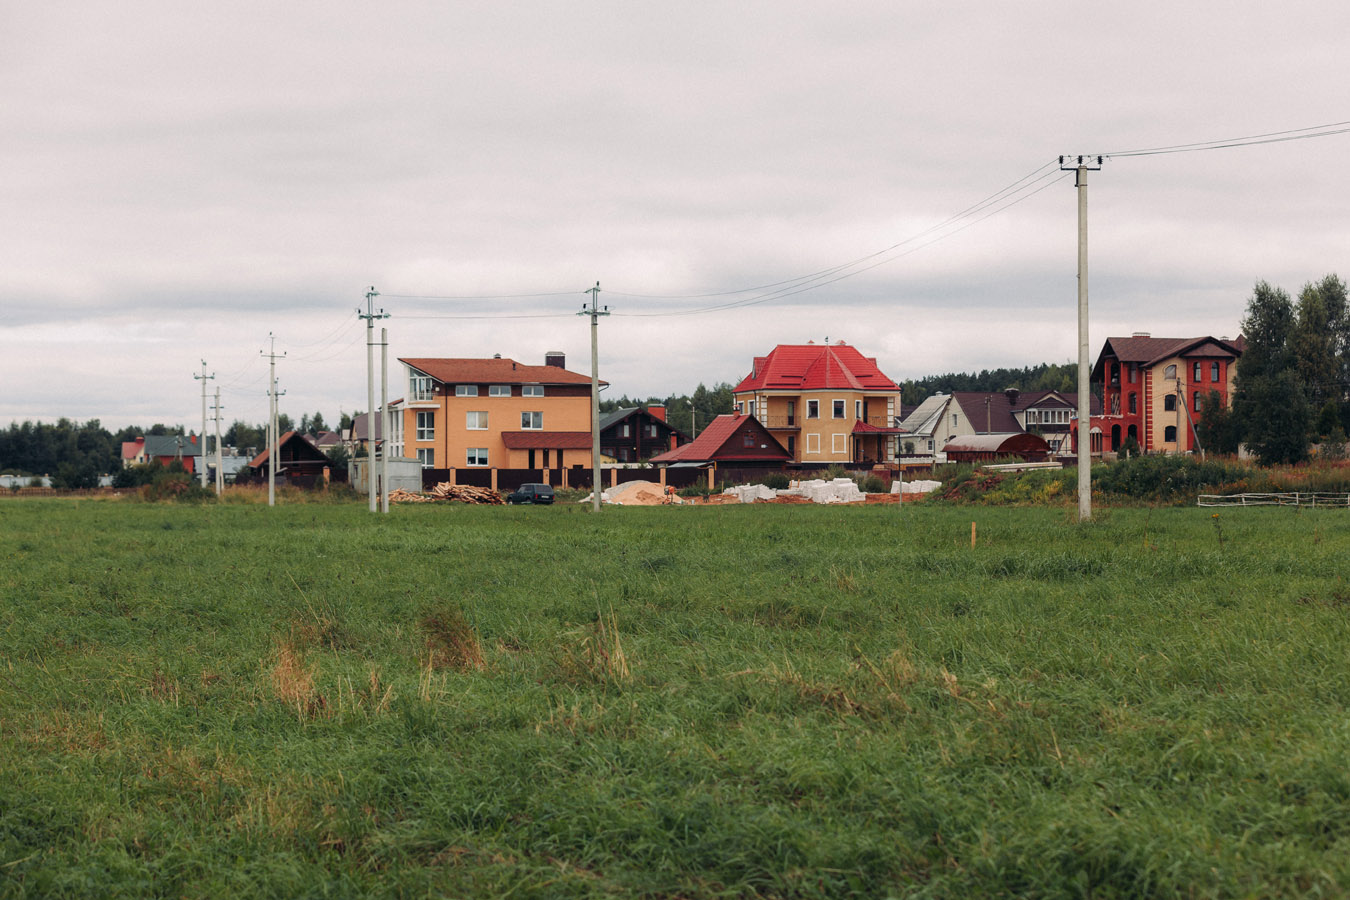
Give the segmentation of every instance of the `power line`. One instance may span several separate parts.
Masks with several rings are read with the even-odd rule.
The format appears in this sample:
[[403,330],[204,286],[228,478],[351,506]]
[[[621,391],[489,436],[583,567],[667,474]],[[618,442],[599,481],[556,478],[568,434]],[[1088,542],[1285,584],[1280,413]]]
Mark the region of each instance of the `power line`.
[[1089,154],[1093,156],[1120,157],[1142,156],[1210,150],[1312,139],[1342,134],[1350,132],[1350,120],[1328,124],[1248,136],[1150,148],[1118,151],[1100,154]]

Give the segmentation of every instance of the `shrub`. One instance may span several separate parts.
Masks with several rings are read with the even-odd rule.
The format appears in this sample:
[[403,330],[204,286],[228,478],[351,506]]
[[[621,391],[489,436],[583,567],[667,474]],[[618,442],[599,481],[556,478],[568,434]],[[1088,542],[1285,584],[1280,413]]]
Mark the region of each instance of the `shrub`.
[[882,478],[876,475],[869,474],[860,477],[856,480],[859,488],[862,492],[871,494],[876,493],[886,493],[888,490],[888,486]]
[[761,479],[761,483],[766,487],[777,490],[783,490],[790,487],[790,477],[785,473],[777,472],[767,474]]

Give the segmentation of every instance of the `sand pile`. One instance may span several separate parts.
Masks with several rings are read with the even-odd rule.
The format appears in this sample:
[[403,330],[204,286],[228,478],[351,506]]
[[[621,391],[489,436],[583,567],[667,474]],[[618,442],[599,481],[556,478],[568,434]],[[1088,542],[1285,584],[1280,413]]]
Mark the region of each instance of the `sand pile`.
[[667,493],[666,488],[657,483],[646,481],[630,481],[600,493],[602,501],[616,505],[639,506],[646,506],[672,504],[679,504],[684,501],[673,493]]

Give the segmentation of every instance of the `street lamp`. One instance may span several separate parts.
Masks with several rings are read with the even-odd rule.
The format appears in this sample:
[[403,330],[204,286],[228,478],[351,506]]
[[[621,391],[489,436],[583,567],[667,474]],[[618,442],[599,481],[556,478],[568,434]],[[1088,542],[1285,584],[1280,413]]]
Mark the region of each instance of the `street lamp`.
[[687,399],[687,402],[691,410],[691,441],[696,437],[696,411],[692,399]]

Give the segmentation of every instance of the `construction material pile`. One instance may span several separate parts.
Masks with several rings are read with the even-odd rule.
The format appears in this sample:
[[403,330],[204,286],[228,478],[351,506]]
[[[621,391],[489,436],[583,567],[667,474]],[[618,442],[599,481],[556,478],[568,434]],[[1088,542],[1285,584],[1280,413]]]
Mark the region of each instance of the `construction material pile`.
[[[683,499],[671,492],[667,492],[666,488],[659,484],[648,481],[630,481],[601,492],[601,502],[615,505],[634,506],[646,506],[684,503]],[[583,502],[589,502],[594,495],[588,495]]]
[[391,503],[425,503],[434,502],[434,498],[400,489],[396,489],[389,492],[389,499]]
[[442,500],[458,501],[472,504],[501,505],[505,502],[497,491],[488,488],[460,485],[452,485],[448,481],[436,485],[430,492],[421,494],[399,489],[392,490],[389,494],[390,503],[427,503]]
[[434,499],[451,500],[474,504],[503,505],[505,502],[500,493],[490,488],[461,485],[454,485],[448,482],[443,482],[436,485],[430,493]]
[[907,494],[916,493],[928,493],[934,491],[943,484],[939,481],[927,480],[916,480],[914,481],[903,482],[896,481],[892,483],[890,493],[894,494],[902,492],[901,487],[903,483],[903,493]]

